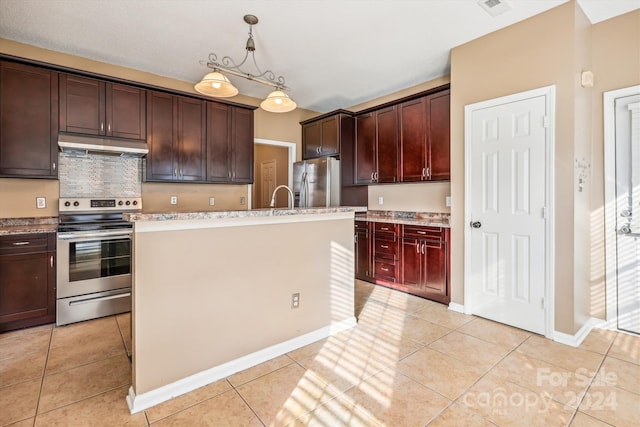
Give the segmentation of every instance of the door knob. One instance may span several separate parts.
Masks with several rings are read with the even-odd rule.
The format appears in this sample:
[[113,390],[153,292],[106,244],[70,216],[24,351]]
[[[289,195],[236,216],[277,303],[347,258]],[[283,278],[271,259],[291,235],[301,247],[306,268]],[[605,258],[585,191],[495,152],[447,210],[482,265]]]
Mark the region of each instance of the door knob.
[[470,225],[471,225],[472,228],[481,228],[482,225],[480,221],[472,221]]
[[632,214],[631,209],[624,209],[620,214],[621,218],[622,217],[628,218],[632,216]]

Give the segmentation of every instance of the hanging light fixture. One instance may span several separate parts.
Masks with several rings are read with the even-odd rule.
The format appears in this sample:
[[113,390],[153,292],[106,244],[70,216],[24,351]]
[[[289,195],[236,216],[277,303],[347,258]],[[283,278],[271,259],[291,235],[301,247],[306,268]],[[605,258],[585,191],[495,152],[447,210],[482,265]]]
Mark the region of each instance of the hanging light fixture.
[[[258,23],[258,18],[253,15],[245,15],[244,20],[250,27],[249,36],[245,47],[246,51],[245,56],[238,65],[228,56],[224,56],[219,63],[216,54],[210,52],[206,66],[214,71],[204,75],[202,80],[195,85],[195,90],[205,95],[215,97],[231,97],[237,95],[238,90],[222,72],[275,88],[259,106],[267,111],[277,113],[293,111],[298,105],[284,92],[289,89],[285,84],[284,76],[276,76],[271,70],[261,71],[256,62],[254,54],[255,50],[255,43],[253,39],[252,26]],[[246,62],[250,55],[257,73],[253,74],[246,71],[241,68]],[[205,60],[200,62],[205,64]]]

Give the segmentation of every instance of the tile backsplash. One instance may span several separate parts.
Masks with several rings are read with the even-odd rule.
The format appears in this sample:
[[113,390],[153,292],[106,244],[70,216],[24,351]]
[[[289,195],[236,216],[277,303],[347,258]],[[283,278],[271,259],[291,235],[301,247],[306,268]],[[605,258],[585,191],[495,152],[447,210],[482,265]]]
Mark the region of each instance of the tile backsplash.
[[60,197],[141,197],[142,159],[107,155],[95,154],[80,155],[63,153],[59,153],[59,167]]

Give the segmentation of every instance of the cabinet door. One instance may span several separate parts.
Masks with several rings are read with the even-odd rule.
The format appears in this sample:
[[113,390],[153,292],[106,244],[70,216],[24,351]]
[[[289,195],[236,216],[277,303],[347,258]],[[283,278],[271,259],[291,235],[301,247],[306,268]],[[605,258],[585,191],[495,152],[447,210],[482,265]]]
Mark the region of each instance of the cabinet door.
[[399,178],[402,182],[411,182],[420,181],[426,178],[426,155],[427,147],[426,126],[427,122],[426,113],[426,103],[424,97],[416,100],[410,101],[403,103],[398,106],[400,159]]
[[105,83],[98,80],[70,75],[60,73],[60,131],[66,132],[96,135],[104,135],[106,126],[105,121]]
[[398,169],[397,158],[397,119],[396,106],[393,106],[377,111],[376,116],[377,138],[377,174],[374,181],[381,183],[391,183],[397,181],[397,173]]
[[173,142],[175,137],[174,133],[174,123],[176,120],[174,117],[174,96],[158,92],[147,92],[147,141],[149,152],[146,157],[146,170],[147,180],[154,181],[171,181],[177,178],[177,160]]
[[427,99],[427,115],[428,119],[427,126],[429,144],[428,162],[430,170],[429,176],[430,180],[450,180],[450,95],[448,90],[444,92],[428,96]]
[[340,130],[339,128],[341,115],[336,115],[322,120],[321,125],[322,129],[321,134],[321,142],[320,155],[325,156],[330,156],[340,154]]
[[178,133],[177,137],[178,147],[178,179],[182,181],[206,181],[206,113],[204,101],[183,97],[177,97],[178,115]]
[[231,107],[232,111],[232,127],[231,150],[233,162],[232,175],[232,182],[237,183],[244,183],[248,184],[253,183],[254,163],[253,165],[254,147],[253,110],[236,107]]
[[118,84],[106,83],[106,135],[116,137],[134,139],[145,139],[146,135],[145,120],[145,90]]
[[57,177],[58,102],[58,77],[57,73],[35,67],[11,63],[2,61],[0,65],[0,176],[46,177]]
[[33,235],[17,236],[9,236],[2,239],[0,246],[7,246],[14,242],[28,241],[39,247],[39,241],[50,242],[43,247],[43,251],[31,251],[25,246],[17,246],[17,250],[3,250],[0,256],[0,332],[30,326],[47,323],[55,321],[55,252],[47,251],[47,245],[51,251],[55,246],[55,234],[51,233],[46,238],[39,234],[34,240]]
[[372,112],[356,116],[355,160],[355,184],[369,184],[373,182],[374,173],[377,171],[376,160],[376,146],[375,141],[376,131],[375,116]]
[[423,276],[424,289],[431,295],[444,297],[448,298],[447,283],[447,244],[443,242],[432,242],[426,241],[423,243],[424,249],[424,269]]
[[408,287],[417,288],[421,286],[422,282],[422,265],[421,240],[413,238],[402,238],[402,283]]
[[230,149],[231,127],[231,111],[229,106],[213,102],[207,102],[207,181],[221,183],[228,183],[231,179],[231,155]]
[[371,266],[370,235],[367,230],[357,230],[355,237],[355,277],[362,280],[369,280],[371,276],[370,272]]
[[316,122],[308,123],[302,126],[303,138],[303,158],[306,159],[317,158],[320,154],[322,143],[322,129],[321,122]]

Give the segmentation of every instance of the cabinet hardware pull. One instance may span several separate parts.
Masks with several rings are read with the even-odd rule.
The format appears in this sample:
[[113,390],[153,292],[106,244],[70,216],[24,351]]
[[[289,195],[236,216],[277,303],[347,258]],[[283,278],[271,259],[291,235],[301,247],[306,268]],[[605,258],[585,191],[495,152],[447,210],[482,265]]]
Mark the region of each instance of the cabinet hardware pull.
[[382,248],[387,249],[390,247],[387,245],[381,245]]
[[374,178],[377,183],[378,180],[378,174],[377,170],[374,174]]
[[358,236],[357,233],[355,234],[354,235],[354,241],[356,244],[358,240]]
[[53,162],[52,167],[53,165],[53,169],[55,172],[56,168],[56,162]]
[[431,168],[426,168],[426,176],[429,177],[431,176],[430,169]]
[[108,127],[108,131],[110,134],[111,130],[111,125],[109,122]]
[[425,246],[423,243],[421,246],[421,253],[424,254],[425,252]]
[[50,265],[52,269],[54,265],[54,259],[53,255],[51,256],[50,257]]
[[100,129],[101,132],[105,131],[104,130],[104,122],[101,122]]
[[424,231],[419,231],[418,229],[417,234],[422,234],[423,235],[427,233]]
[[177,176],[177,169],[174,169],[174,176]]
[[11,243],[15,246],[21,246],[28,245],[31,243],[28,241],[20,241],[22,242],[17,242]]
[[384,267],[381,267],[381,271],[382,270],[386,272],[388,272],[388,268]]
[[381,227],[381,230],[387,231],[390,229],[387,227]]
[[420,246],[422,245],[417,244],[416,247],[416,253],[419,254],[420,254]]
[[424,168],[422,168],[422,177],[424,178],[426,175],[426,169]]

